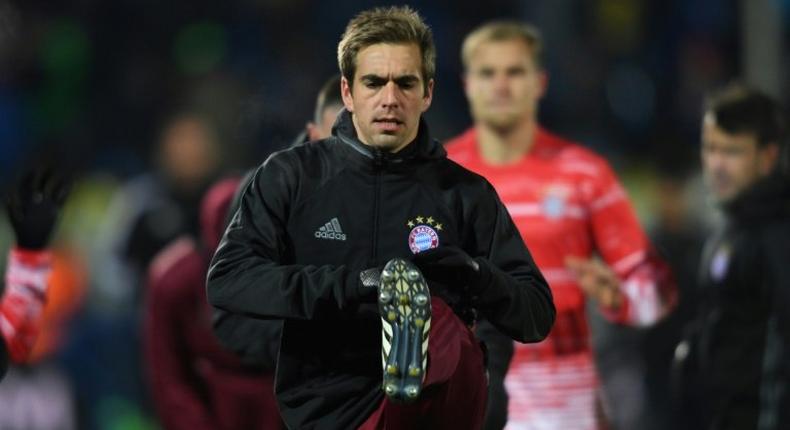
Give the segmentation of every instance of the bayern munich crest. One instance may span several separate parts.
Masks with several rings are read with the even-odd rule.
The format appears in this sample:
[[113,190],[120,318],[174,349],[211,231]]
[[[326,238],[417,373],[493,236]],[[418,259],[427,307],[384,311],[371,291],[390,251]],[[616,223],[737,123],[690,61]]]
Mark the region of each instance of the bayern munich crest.
[[434,220],[433,217],[426,217],[418,216],[413,220],[408,220],[407,225],[411,230],[408,237],[408,241],[409,247],[412,253],[416,254],[439,246],[439,238],[438,231],[441,231],[443,227],[442,224]]

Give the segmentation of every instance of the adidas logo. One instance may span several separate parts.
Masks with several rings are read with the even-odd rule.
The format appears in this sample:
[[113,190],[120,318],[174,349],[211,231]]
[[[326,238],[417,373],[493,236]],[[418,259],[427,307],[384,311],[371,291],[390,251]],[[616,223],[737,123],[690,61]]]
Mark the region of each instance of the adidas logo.
[[314,234],[315,238],[335,240],[346,241],[346,234],[344,234],[337,218],[333,218],[323,226],[320,227]]

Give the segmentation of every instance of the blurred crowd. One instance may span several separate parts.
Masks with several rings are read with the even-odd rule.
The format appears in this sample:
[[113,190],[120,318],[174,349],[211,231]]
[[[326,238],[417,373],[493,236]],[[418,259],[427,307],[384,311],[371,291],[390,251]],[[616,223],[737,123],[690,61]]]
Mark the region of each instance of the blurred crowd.
[[[0,385],[0,428],[154,429],[162,426],[152,400],[156,385],[146,361],[145,324],[150,324],[149,269],[159,253],[178,240],[192,239],[191,251],[202,256],[209,243],[201,226],[201,202],[212,185],[231,176],[236,183],[267,156],[327,124],[315,98],[328,78],[337,73],[336,46],[347,20],[359,10],[385,2],[344,2],[240,0],[235,2],[126,0],[69,2],[0,0],[0,188],[4,193],[23,168],[44,159],[74,179],[54,241],[53,277],[41,335],[27,364],[14,366]],[[493,0],[485,2],[411,2],[432,26],[438,50],[434,105],[426,115],[436,137],[446,140],[471,124],[461,81],[460,45],[466,32],[487,19],[507,17],[529,21],[541,27],[547,48],[548,92],[541,105],[541,123],[596,150],[613,165],[657,247],[674,271],[680,292],[679,306],[669,318],[647,330],[612,325],[589,308],[597,364],[608,401],[604,406],[615,428],[664,429],[673,425],[668,376],[674,350],[695,308],[693,296],[703,241],[719,217],[707,203],[699,174],[700,113],[704,94],[743,73],[742,33],[749,31],[740,19],[744,2],[708,0],[684,1],[569,0],[524,2]],[[785,25],[780,36],[789,41],[790,1],[769,1]],[[14,241],[11,227],[0,213],[0,261]],[[774,96],[786,103],[790,85]],[[790,43],[782,50],[786,64]]]

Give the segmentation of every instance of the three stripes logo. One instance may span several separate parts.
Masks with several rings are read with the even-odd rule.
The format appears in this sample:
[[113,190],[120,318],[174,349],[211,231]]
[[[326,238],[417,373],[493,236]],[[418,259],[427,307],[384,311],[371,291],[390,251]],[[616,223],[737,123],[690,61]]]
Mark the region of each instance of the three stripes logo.
[[337,218],[333,218],[323,226],[321,226],[314,234],[315,238],[333,240],[346,241],[346,235],[343,231]]

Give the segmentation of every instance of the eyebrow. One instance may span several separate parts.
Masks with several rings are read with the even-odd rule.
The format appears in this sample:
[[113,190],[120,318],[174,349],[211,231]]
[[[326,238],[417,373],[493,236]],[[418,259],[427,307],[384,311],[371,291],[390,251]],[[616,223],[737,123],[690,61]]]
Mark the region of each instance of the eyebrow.
[[[419,78],[415,75],[403,75],[395,78],[393,80],[396,84],[400,86],[419,83]],[[363,81],[370,82],[370,83],[383,85],[391,79],[373,74],[369,74],[361,77],[360,79]]]

